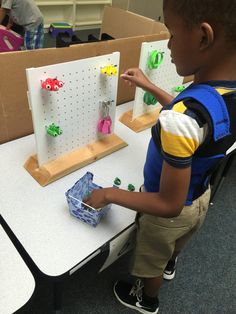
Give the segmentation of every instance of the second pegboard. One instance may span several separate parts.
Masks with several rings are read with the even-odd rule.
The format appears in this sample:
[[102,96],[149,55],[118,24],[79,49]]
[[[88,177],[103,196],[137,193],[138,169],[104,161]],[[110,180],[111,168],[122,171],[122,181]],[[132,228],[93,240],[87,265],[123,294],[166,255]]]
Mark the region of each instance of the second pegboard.
[[[149,79],[149,80],[162,89],[171,94],[173,94],[173,89],[177,86],[182,85],[183,78],[177,74],[175,66],[171,61],[170,52],[168,48],[167,49],[168,40],[162,40],[160,41],[150,42],[146,42],[142,43],[141,51],[140,56],[139,67]],[[144,97],[145,91],[140,88],[136,88],[134,104],[133,109],[133,114],[132,118],[134,119],[150,111],[157,109],[160,105],[158,102],[154,104],[147,105],[144,101]],[[153,53],[155,58],[157,59],[153,62],[155,66],[151,69],[150,63],[150,59]]]
[[[47,66],[36,68],[31,68],[26,70],[28,86],[29,101],[31,106],[38,162],[40,166],[60,156],[94,142],[106,135],[98,131],[98,122],[107,113],[111,119],[110,134],[114,130],[119,64],[119,51],[111,54]],[[65,84],[56,90],[48,90],[40,85],[49,78],[55,78]],[[105,72],[106,66],[115,66],[116,73]],[[103,102],[109,102],[108,108],[104,112]],[[49,135],[47,129],[52,126],[51,136]],[[53,136],[55,131],[58,131],[58,136]]]

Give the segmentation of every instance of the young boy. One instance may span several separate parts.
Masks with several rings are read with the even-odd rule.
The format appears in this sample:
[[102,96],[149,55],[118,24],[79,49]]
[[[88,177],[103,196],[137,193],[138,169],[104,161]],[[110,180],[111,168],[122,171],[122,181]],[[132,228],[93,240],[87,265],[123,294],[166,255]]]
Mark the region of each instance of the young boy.
[[1,24],[7,14],[9,17],[9,21],[6,29],[10,29],[14,23],[23,27],[25,32],[24,35],[24,49],[28,50],[35,49],[43,48],[44,32],[43,16],[42,15],[34,0],[0,0],[1,7],[0,10],[0,22]]
[[115,296],[122,304],[143,313],[157,313],[159,308],[158,293],[162,283],[162,279],[172,279],[175,274],[175,268],[178,255],[193,233],[198,230],[205,218],[210,198],[209,177],[220,161],[227,154],[235,148],[236,133],[236,0],[164,0],[163,5],[165,23],[170,33],[168,46],[171,52],[172,61],[176,66],[178,74],[182,76],[194,75],[194,83],[175,99],[171,96],[152,84],[139,69],[129,69],[121,76],[127,81],[152,93],[163,106],[156,125],[152,127],[152,137],[149,144],[146,161],[144,168],[144,185],[141,193],[132,192],[111,188],[107,188],[93,191],[85,201],[91,206],[98,208],[110,203],[114,203],[134,210],[138,212],[136,247],[135,247],[131,270],[131,274],[140,278],[134,285],[128,282],[118,281],[114,287]]

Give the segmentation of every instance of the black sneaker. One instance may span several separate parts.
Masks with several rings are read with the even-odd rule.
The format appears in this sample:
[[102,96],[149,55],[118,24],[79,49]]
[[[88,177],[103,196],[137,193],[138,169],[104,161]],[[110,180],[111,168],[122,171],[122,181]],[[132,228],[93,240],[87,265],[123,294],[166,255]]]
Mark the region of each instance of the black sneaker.
[[177,259],[178,259],[176,256],[175,260],[169,260],[169,261],[165,269],[163,274],[163,278],[166,280],[172,280],[175,276],[176,269]]
[[128,307],[132,309],[134,309],[142,313],[146,314],[150,313],[154,314],[158,313],[159,307],[159,303],[158,298],[153,298],[155,299],[155,303],[146,302],[143,298],[143,285],[141,281],[142,280],[137,280],[135,284],[133,286],[132,284],[127,282],[121,281],[116,282],[114,286],[114,293],[119,302]]

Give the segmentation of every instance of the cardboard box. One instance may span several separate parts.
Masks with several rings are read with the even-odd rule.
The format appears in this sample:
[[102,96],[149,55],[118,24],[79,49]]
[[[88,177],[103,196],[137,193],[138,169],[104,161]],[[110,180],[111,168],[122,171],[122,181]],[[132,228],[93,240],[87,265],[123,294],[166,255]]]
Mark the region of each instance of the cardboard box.
[[[168,38],[168,33],[166,28],[163,24],[150,19],[118,8],[106,7],[104,11],[104,15],[101,32],[106,32],[116,39],[105,42],[99,42],[74,45],[64,48],[53,48],[36,50],[5,53],[0,53],[0,67],[1,71],[0,90],[0,143],[2,143],[33,133],[33,128],[31,114],[28,103],[27,95],[26,68],[37,67],[81,59],[109,53],[117,51],[121,52],[120,63],[120,73],[131,67],[137,67],[139,63],[140,50],[142,42],[160,40]],[[120,78],[118,86],[118,94],[117,103],[120,104],[134,99],[135,88],[127,85]]]

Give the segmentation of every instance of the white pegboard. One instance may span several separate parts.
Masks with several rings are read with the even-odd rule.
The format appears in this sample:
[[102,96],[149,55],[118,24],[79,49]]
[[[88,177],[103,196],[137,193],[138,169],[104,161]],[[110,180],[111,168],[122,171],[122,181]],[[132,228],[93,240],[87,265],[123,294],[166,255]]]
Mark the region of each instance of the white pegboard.
[[[36,147],[39,166],[56,159],[56,158],[69,152],[87,145],[96,141],[104,136],[96,130],[98,122],[101,117],[101,101],[112,101],[109,112],[112,122],[112,134],[114,129],[118,79],[118,76],[107,76],[101,73],[101,68],[110,65],[116,65],[119,74],[119,63],[120,53],[116,52],[111,54],[58,64],[35,68],[26,69],[27,80],[28,84],[28,97],[32,113],[33,123],[36,142]],[[64,86],[57,91],[49,91],[41,88],[41,81],[55,77],[65,83]],[[54,138],[46,133],[46,126],[54,123],[62,129],[63,133]]]
[[[159,41],[151,42],[146,42],[142,43],[141,51],[140,56],[139,67],[150,80],[152,82],[159,87],[169,93],[173,94],[172,89],[177,86],[182,85],[183,78],[177,74],[175,65],[171,62],[170,51],[167,47],[168,40],[163,40]],[[134,104],[133,109],[133,114],[132,118],[134,119],[146,113],[147,112],[152,111],[160,107],[160,104],[158,103],[154,105],[147,105],[143,102],[143,98],[145,91],[140,88],[136,88]],[[148,60],[153,49],[160,52],[164,52],[163,62],[159,65],[157,69],[148,69]]]

